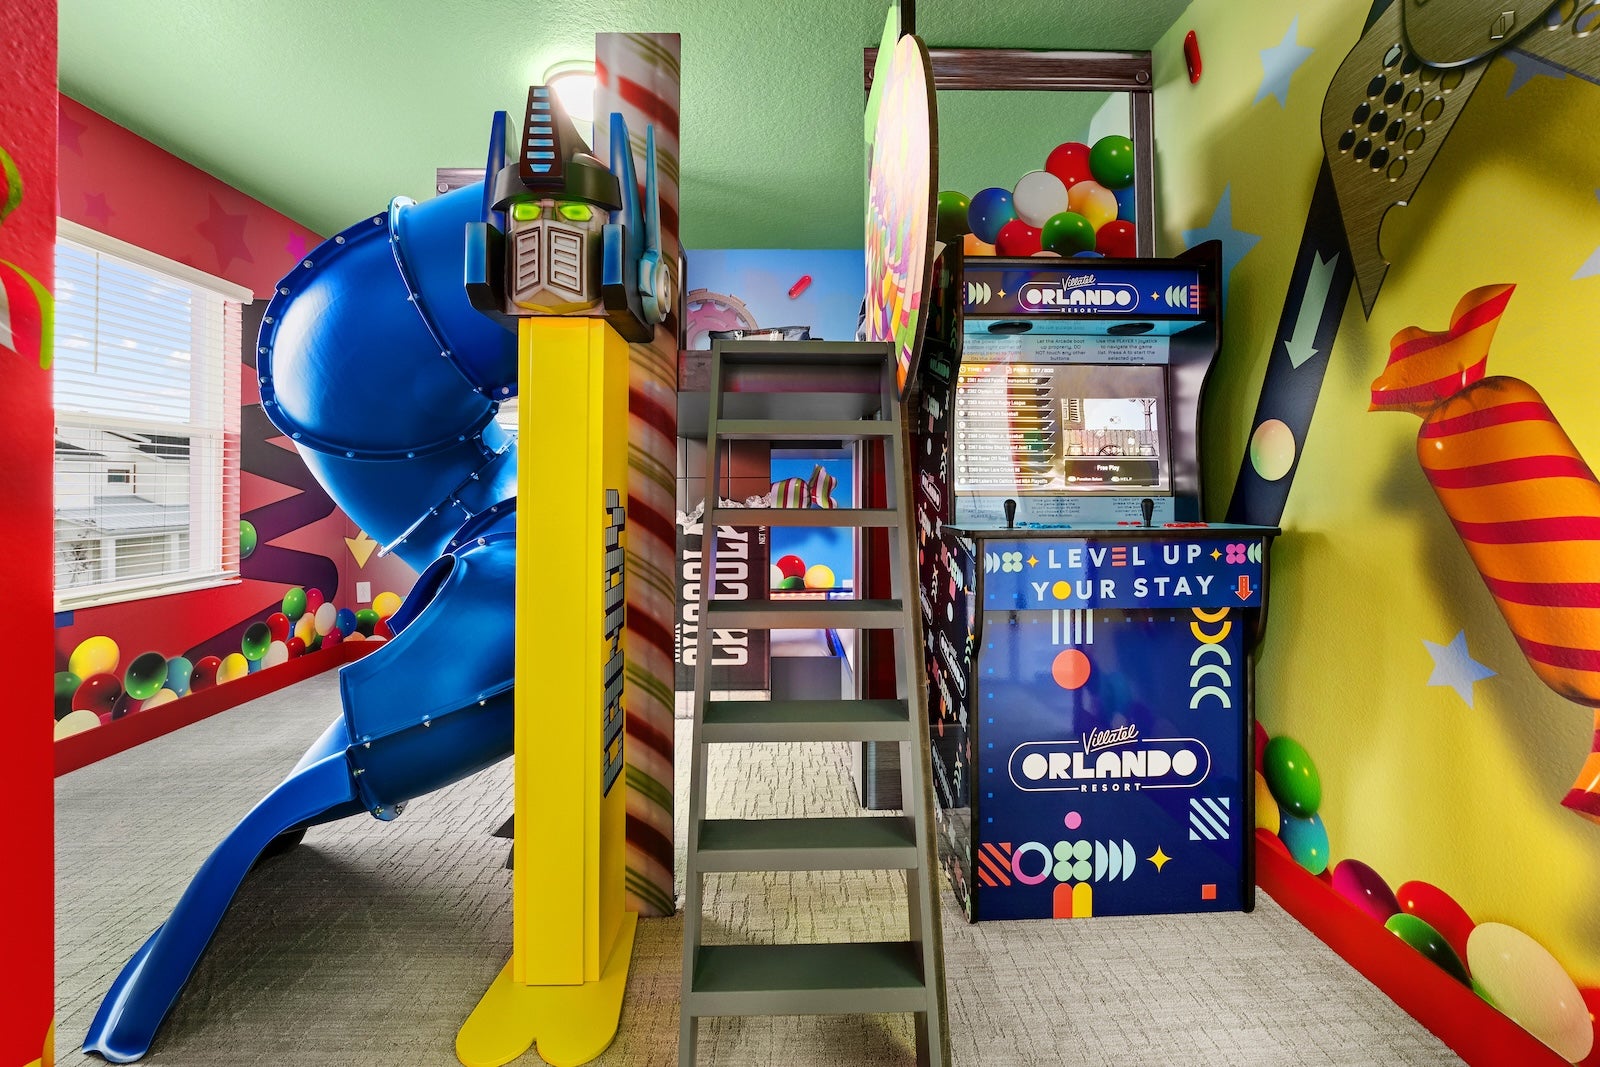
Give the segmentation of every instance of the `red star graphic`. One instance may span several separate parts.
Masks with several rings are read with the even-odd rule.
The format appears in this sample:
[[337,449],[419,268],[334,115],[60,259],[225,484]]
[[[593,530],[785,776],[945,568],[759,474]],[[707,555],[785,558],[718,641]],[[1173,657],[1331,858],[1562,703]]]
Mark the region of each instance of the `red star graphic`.
[[246,214],[233,214],[226,211],[214,195],[208,195],[209,205],[209,218],[196,225],[196,231],[215,248],[220,270],[224,275],[234,258],[253,264],[254,260],[244,238],[244,229],[250,217]]
[[97,229],[104,231],[108,228],[110,218],[114,213],[108,204],[106,194],[102,193],[85,193],[84,198],[85,206],[83,212],[84,218],[95,223]]

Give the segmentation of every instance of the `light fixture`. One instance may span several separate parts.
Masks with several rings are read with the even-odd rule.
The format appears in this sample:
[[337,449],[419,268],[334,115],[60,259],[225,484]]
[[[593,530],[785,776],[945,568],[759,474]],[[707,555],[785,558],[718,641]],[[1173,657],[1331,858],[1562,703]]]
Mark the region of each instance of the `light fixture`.
[[545,71],[544,82],[560,101],[563,108],[576,124],[592,125],[594,116],[594,99],[597,83],[595,64],[592,60],[570,60],[556,63]]

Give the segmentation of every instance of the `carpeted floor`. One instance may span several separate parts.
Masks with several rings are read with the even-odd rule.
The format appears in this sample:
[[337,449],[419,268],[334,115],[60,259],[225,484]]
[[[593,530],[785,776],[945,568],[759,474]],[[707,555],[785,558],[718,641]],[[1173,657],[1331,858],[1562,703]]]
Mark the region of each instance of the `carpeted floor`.
[[[507,958],[510,942],[508,843],[490,836],[510,812],[510,762],[416,802],[394,824],[359,818],[310,831],[302,848],[264,863],[247,882],[146,1061],[157,1067],[361,1064],[365,1067],[449,1067],[456,1030]],[[991,1067],[1058,1064],[1285,1065],[1442,1065],[1462,1062],[1263,895],[1254,914],[966,925],[946,892],[945,935],[951,1038],[955,1064]],[[85,1062],[75,1049],[114,974],[168,910],[217,839],[282,776],[338,710],[335,676],[329,673],[57,780],[57,999],[59,1063]],[[708,880],[708,925],[717,940],[786,940],[898,938],[903,919],[903,880],[898,874],[718,875]],[[701,1024],[701,1063],[721,1067],[913,1064],[908,1016],[718,1019]],[[724,747],[711,772],[713,816],[852,814],[845,745],[780,748]],[[682,922],[642,920],[618,1040],[597,1062],[604,1067],[665,1067],[675,1062]],[[679,720],[679,792],[687,789],[687,724]]]

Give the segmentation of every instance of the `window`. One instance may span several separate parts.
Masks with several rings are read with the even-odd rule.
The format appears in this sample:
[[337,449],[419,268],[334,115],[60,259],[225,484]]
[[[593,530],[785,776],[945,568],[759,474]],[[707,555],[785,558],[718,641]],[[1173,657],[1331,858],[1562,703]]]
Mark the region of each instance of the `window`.
[[55,405],[55,592],[58,611],[238,581],[240,365],[240,304],[252,298],[243,288],[60,219],[56,246]]

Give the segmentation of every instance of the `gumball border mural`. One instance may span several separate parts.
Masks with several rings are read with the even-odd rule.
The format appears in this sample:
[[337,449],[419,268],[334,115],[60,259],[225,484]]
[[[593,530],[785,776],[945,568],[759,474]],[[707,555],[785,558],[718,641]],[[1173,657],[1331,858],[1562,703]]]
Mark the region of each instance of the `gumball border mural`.
[[[1334,861],[1332,842],[1338,838],[1322,821],[1323,789],[1314,760],[1299,742],[1287,736],[1269,737],[1258,721],[1255,747],[1260,768],[1256,771],[1256,835],[1258,880],[1276,896],[1262,870],[1284,863],[1304,870],[1363,922],[1382,929],[1416,951],[1419,956],[1569,1063],[1589,1064],[1600,1050],[1600,1023],[1590,1007],[1600,996],[1570,975],[1547,948],[1521,930],[1502,923],[1476,920],[1443,889],[1421,880],[1406,881],[1396,891],[1371,865],[1348,857]],[[1281,858],[1263,864],[1269,853]]]
[[[194,648],[179,651],[144,648],[132,653],[102,633],[83,638],[66,654],[59,651],[54,683],[54,737],[58,741],[289,662],[304,654],[348,642],[383,642],[393,635],[386,621],[401,607],[403,596],[390,590],[377,593],[371,605],[357,609],[339,606],[319,589],[294,586],[232,631]],[[233,647],[220,647],[227,640]]]

